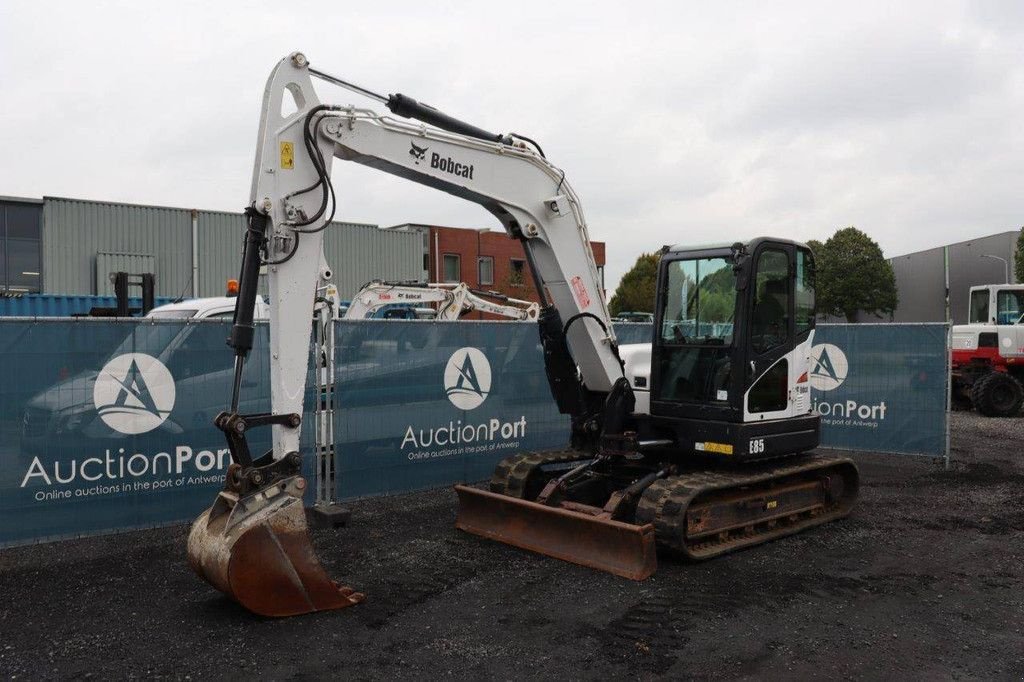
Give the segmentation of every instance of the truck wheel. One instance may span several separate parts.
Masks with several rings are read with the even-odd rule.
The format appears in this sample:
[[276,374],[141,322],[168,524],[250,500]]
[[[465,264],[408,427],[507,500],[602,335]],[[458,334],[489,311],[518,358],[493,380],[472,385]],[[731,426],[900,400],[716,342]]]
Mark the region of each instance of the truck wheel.
[[975,382],[971,392],[971,400],[976,411],[985,416],[992,417],[1013,417],[1018,415],[1024,402],[1024,388],[1018,380],[1005,372],[994,371]]

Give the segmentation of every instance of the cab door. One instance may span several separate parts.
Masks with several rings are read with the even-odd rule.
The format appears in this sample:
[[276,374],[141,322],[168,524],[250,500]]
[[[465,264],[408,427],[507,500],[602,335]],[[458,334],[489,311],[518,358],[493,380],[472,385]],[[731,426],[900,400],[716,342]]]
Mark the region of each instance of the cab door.
[[747,292],[749,313],[746,328],[745,392],[743,410],[745,422],[779,419],[806,414],[810,408],[809,384],[806,378],[814,324],[813,281],[813,261],[809,250],[792,244],[767,242],[759,245],[753,256],[754,266]]
[[997,294],[996,307],[996,314],[999,349],[999,354],[1005,358],[1019,358],[1024,356],[1024,291],[1018,287],[1010,289],[1000,289]]

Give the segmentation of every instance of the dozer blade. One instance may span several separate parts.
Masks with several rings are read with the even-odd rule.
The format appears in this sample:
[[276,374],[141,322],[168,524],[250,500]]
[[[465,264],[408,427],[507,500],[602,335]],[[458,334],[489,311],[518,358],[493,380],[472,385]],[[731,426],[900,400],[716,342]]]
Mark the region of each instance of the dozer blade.
[[221,491],[216,502],[193,523],[188,540],[188,555],[191,566],[202,578],[249,610],[260,615],[277,617],[344,608],[359,603],[365,597],[349,588],[339,586],[330,579],[316,558],[308,533],[301,493],[306,483],[300,476],[293,476],[242,498],[230,491]]
[[455,488],[459,500],[456,527],[472,534],[634,580],[643,580],[654,573],[657,567],[654,524],[638,525],[604,519],[584,513],[558,507],[553,507],[458,484]]

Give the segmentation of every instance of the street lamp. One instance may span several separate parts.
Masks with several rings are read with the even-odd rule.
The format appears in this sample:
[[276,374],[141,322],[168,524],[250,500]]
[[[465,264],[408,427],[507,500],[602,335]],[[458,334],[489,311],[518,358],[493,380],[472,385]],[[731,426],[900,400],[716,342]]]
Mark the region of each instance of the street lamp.
[[1005,283],[1009,284],[1010,282],[1009,264],[1008,260],[999,256],[988,254],[983,254],[979,256],[982,258],[988,258],[998,260],[1003,262],[1005,271]]

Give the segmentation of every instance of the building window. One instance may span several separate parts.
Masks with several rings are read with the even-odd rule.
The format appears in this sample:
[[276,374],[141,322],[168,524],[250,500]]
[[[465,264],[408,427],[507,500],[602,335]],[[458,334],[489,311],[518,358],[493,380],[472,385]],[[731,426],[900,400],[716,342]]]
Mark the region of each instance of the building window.
[[0,288],[14,293],[36,293],[40,291],[41,275],[40,240],[42,207],[34,204],[10,203],[0,204]]
[[461,272],[461,260],[459,255],[455,254],[443,254],[443,282],[448,283],[457,283],[462,281]]
[[525,261],[520,259],[510,259],[510,266],[509,285],[518,287],[525,285]]
[[478,281],[479,285],[494,285],[494,268],[493,257],[486,256],[478,258]]

